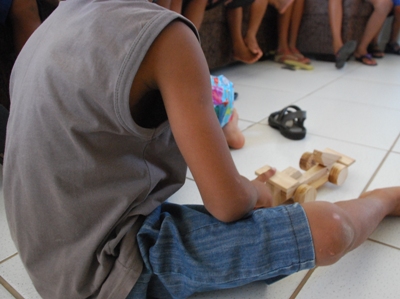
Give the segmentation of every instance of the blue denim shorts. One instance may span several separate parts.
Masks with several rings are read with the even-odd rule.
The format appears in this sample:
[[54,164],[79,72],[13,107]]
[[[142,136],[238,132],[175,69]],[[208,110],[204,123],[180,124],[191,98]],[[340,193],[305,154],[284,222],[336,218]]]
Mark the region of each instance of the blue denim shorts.
[[315,256],[312,238],[307,218],[303,209],[299,204],[279,206],[274,208],[256,210],[246,218],[232,223],[222,223],[209,214],[202,205],[184,206],[168,203],[164,203],[147,217],[137,236],[138,243],[144,263],[144,270],[127,298],[131,299],[160,298],[186,298],[195,293],[237,287],[256,281],[264,281],[269,284],[277,281],[289,275],[299,271],[315,267]]
[[399,6],[400,4],[400,0],[392,0],[394,5],[395,6]]

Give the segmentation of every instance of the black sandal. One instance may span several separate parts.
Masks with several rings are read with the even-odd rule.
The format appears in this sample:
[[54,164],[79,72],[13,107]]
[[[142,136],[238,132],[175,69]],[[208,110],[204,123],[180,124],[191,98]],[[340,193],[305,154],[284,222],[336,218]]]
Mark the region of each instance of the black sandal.
[[379,59],[384,57],[384,52],[381,50],[380,49],[378,44],[369,44],[369,46],[367,48],[367,52],[371,54],[373,56],[371,57],[377,58]]
[[387,43],[385,49],[385,53],[400,55],[400,45],[396,42],[394,43]]
[[286,107],[280,111],[273,113],[269,116],[268,122],[271,127],[279,130],[281,134],[285,137],[289,139],[296,140],[300,140],[304,138],[306,134],[306,129],[304,126],[304,122],[306,118],[306,111],[301,110],[298,106],[291,105]]
[[340,48],[336,54],[335,59],[335,65],[337,69],[341,69],[349,58],[352,56],[356,48],[357,44],[355,40],[351,40],[349,41],[348,41]]

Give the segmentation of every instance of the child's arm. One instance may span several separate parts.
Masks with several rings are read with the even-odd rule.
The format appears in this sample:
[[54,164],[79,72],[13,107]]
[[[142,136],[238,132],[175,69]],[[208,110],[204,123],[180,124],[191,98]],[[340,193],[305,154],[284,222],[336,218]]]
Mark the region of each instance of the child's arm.
[[185,159],[193,175],[199,189],[206,208],[213,216],[222,221],[233,221],[239,219],[256,207],[266,207],[271,205],[271,198],[269,190],[261,181],[265,181],[267,177],[263,177],[251,182],[239,174],[235,166],[222,131],[214,111],[211,96],[211,87],[208,66],[198,41],[192,31],[183,22],[172,22],[160,35],[155,41],[148,52],[141,66],[139,71],[148,85],[161,91],[171,128],[179,148]]

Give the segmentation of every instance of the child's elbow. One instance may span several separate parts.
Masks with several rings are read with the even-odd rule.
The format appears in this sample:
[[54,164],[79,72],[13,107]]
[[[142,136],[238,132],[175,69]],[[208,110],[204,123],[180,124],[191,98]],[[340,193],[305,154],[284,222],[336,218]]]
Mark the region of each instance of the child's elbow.
[[233,201],[221,207],[215,206],[209,207],[208,208],[206,204],[206,208],[210,213],[211,215],[220,221],[226,223],[234,222],[241,219],[249,214],[253,210],[253,206],[249,200],[239,200],[237,201]]

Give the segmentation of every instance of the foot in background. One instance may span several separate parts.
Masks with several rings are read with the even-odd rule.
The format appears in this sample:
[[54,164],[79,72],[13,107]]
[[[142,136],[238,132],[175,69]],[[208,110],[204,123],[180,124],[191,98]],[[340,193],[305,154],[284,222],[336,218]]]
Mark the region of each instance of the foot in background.
[[263,53],[259,45],[255,36],[249,36],[247,35],[244,39],[244,41],[249,50],[250,50],[254,55],[262,57]]
[[286,59],[287,60],[292,60],[297,61],[297,60],[296,56],[292,54],[292,52],[288,49],[282,49],[284,50],[278,49],[275,54],[275,59],[274,57],[275,62],[284,63]]
[[230,120],[222,129],[226,139],[229,146],[230,147],[234,149],[239,149],[243,147],[245,143],[245,139],[243,134],[239,128],[238,123],[239,118],[236,109],[234,109]]
[[303,55],[297,48],[291,48],[290,50],[295,57],[299,60],[299,62],[306,64],[310,64],[311,62],[311,60]]
[[293,51],[289,49],[278,49],[276,52],[275,57],[275,61],[280,63],[284,63],[287,59],[288,60],[299,62],[303,64],[310,64],[311,61],[303,55],[296,49]]
[[255,63],[257,61],[261,58],[263,54],[262,51],[259,52],[255,54],[244,44],[239,46],[235,46],[233,52],[233,56],[235,60],[243,62],[249,64]]
[[360,55],[361,56],[355,55],[355,60],[362,63],[362,64],[370,66],[376,66],[377,64],[377,63],[374,58],[373,58],[371,54],[367,53],[368,54]]

